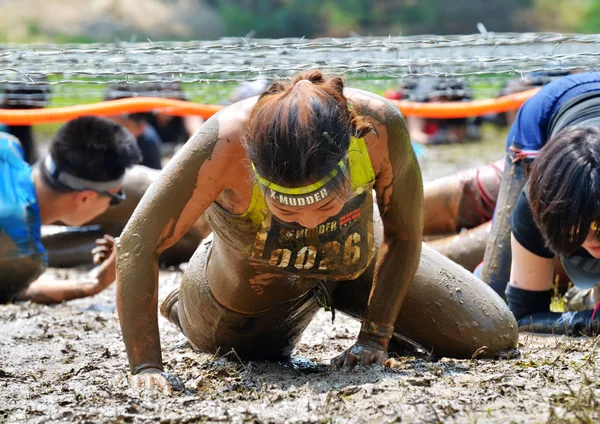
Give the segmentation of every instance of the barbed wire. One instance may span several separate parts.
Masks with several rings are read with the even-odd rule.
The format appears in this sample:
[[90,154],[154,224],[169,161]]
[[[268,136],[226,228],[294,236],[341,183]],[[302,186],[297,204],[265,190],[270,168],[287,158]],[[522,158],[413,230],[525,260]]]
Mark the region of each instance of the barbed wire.
[[313,49],[318,47],[329,48],[362,48],[402,46],[414,48],[439,47],[454,47],[484,45],[513,45],[539,43],[544,44],[583,43],[600,43],[600,34],[525,33],[498,33],[490,32],[485,34],[459,35],[441,36],[429,35],[374,37],[322,38],[315,39],[297,38],[267,39],[224,38],[217,41],[163,42],[155,43],[151,41],[143,42],[98,43],[76,44],[71,43],[63,44],[6,44],[5,48],[14,50],[61,51],[75,50],[76,52],[97,54],[99,48],[107,51],[130,50],[155,51],[162,50],[181,51],[203,49],[268,49],[284,47],[298,49],[304,48]]
[[[33,86],[40,85],[52,85],[52,99],[59,86],[65,86],[60,95],[74,97],[83,91],[99,94],[104,85],[131,84],[179,83],[186,85],[186,90],[204,84],[225,84],[266,79],[283,79],[305,70],[319,68],[328,73],[344,75],[348,81],[390,81],[421,77],[481,79],[503,78],[514,76],[521,78],[530,73],[582,70],[596,70],[600,61],[600,35],[541,33],[488,33],[475,35],[453,36],[372,37],[305,39],[257,39],[227,38],[215,41],[120,43],[116,44],[6,45],[0,47],[0,84]],[[27,100],[26,95],[15,93],[16,98]]]

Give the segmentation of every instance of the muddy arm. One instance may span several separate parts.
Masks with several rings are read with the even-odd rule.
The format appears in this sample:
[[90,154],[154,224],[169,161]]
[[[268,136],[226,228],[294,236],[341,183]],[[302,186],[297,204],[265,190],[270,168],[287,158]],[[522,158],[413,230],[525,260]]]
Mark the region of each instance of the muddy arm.
[[92,296],[99,293],[108,287],[115,281],[116,273],[115,263],[116,261],[116,253],[114,247],[114,238],[110,236],[106,235],[102,238],[96,240],[96,247],[89,252],[90,256],[98,266],[88,273],[85,279],[77,281],[58,279],[43,275],[29,285],[25,291],[19,294],[18,300],[29,300],[38,303],[51,304],[86,297]]
[[382,364],[387,363],[389,343],[400,308],[419,264],[422,237],[424,201],[422,180],[420,170],[410,139],[404,119],[395,106],[379,96],[355,89],[364,98],[353,102],[360,115],[368,117],[372,120],[375,134],[365,137],[376,178],[375,188],[379,210],[383,223],[384,237],[377,256],[373,281],[360,332],[356,343],[342,354],[332,360],[332,367],[348,369],[356,365]]
[[384,238],[377,259],[375,277],[359,339],[364,338],[369,339],[375,335],[386,348],[402,303],[419,264],[423,223],[423,187],[419,165],[410,145],[410,141],[403,118],[390,110],[386,115],[387,145],[387,154],[377,175],[376,190],[378,204],[384,227]]
[[525,290],[509,284],[506,293],[509,308],[517,320],[519,331],[546,334],[556,334],[572,336],[578,336],[582,335],[593,336],[600,333],[600,315],[591,310],[575,312],[568,312],[558,313],[549,311],[549,306],[552,296],[552,290],[542,291],[535,291]]
[[18,295],[16,299],[22,301],[31,301],[35,303],[46,304],[53,304],[85,297],[93,296],[103,290],[106,286],[99,283],[98,279],[91,276],[83,280],[75,281],[56,279],[43,275],[35,281],[30,284],[26,291]]
[[123,337],[127,351],[131,370],[135,374],[144,369],[163,370],[157,318],[158,278],[158,258],[161,253],[180,239],[226,186],[226,181],[219,181],[220,176],[228,176],[226,169],[239,159],[231,150],[231,144],[220,140],[219,123],[220,113],[208,121],[167,165],[156,181],[145,194],[129,221],[117,243],[117,304]]
[[484,258],[484,266],[481,278],[504,299],[504,293],[509,277],[511,260],[510,239],[510,226],[509,217],[527,179],[526,172],[529,163],[523,160],[513,163],[512,157],[509,153],[506,158],[500,190],[494,214],[493,223],[486,247]]
[[462,230],[459,234],[433,240],[427,241],[428,245],[454,262],[472,272],[475,270],[478,265],[482,262],[486,244],[492,222],[488,222],[469,230]]

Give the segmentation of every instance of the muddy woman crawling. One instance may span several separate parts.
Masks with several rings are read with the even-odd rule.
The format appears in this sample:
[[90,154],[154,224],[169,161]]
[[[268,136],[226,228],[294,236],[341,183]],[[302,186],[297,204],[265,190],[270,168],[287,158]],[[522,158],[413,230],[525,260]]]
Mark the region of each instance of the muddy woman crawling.
[[[408,337],[439,355],[470,358],[476,351],[488,356],[517,346],[517,325],[505,304],[494,292],[462,268],[422,245],[423,196],[421,175],[404,122],[397,108],[383,98],[361,90],[345,89],[341,78],[326,78],[318,71],[309,71],[286,83],[274,83],[264,94],[232,105],[211,118],[172,160],[145,195],[117,243],[117,304],[132,375],[131,384],[137,388],[159,388],[168,390],[176,378],[163,372],[157,317],[158,255],[181,238],[202,213],[206,213],[214,232],[196,249],[179,289],[169,295],[160,307],[161,313],[179,328],[195,348],[207,352],[235,350],[244,359],[279,359],[289,357],[299,337],[323,304],[363,321],[356,344],[331,361],[334,368],[387,363],[390,340]],[[371,191],[375,190],[378,208],[374,207]]]

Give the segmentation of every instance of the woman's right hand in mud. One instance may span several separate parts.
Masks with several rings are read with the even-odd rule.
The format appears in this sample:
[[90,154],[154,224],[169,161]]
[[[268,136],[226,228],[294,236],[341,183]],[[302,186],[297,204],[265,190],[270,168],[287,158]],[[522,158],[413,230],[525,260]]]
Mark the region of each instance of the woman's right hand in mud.
[[134,375],[131,376],[130,383],[131,388],[138,391],[149,392],[160,392],[166,395],[170,395],[176,392],[182,392],[185,388],[185,387],[181,380],[175,375],[167,373],[157,368],[147,368]]

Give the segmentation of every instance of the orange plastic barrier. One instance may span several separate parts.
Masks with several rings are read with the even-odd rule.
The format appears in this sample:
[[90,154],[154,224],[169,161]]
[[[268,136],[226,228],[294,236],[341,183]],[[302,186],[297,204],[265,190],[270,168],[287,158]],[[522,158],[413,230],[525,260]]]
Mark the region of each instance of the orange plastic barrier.
[[486,114],[504,112],[517,109],[527,100],[539,91],[539,88],[529,90],[492,99],[463,102],[438,102],[424,103],[399,100],[394,102],[402,112],[404,116],[410,116],[439,119],[460,118],[485,115]]
[[80,116],[90,115],[105,116],[112,116],[126,113],[145,112],[155,110],[162,113],[181,116],[190,115],[196,115],[206,119],[225,107],[218,105],[202,105],[184,101],[151,97],[138,97],[107,101],[91,104],[79,105],[55,108],[19,110],[11,109],[0,109],[0,122],[7,125],[28,125],[53,122],[67,121]]
[[[195,115],[207,119],[226,106],[216,105],[202,105],[184,101],[151,97],[136,97],[102,102],[91,104],[54,108],[21,110],[15,109],[0,109],[0,122],[7,125],[29,125],[53,122],[62,122],[81,116],[87,115],[108,116],[126,113],[145,112],[154,110],[162,113],[180,116]],[[441,119],[477,116],[517,109],[529,98],[535,94],[539,89],[534,89],[493,99],[464,102],[449,102],[425,103],[405,101],[394,101],[405,116],[412,116]]]

